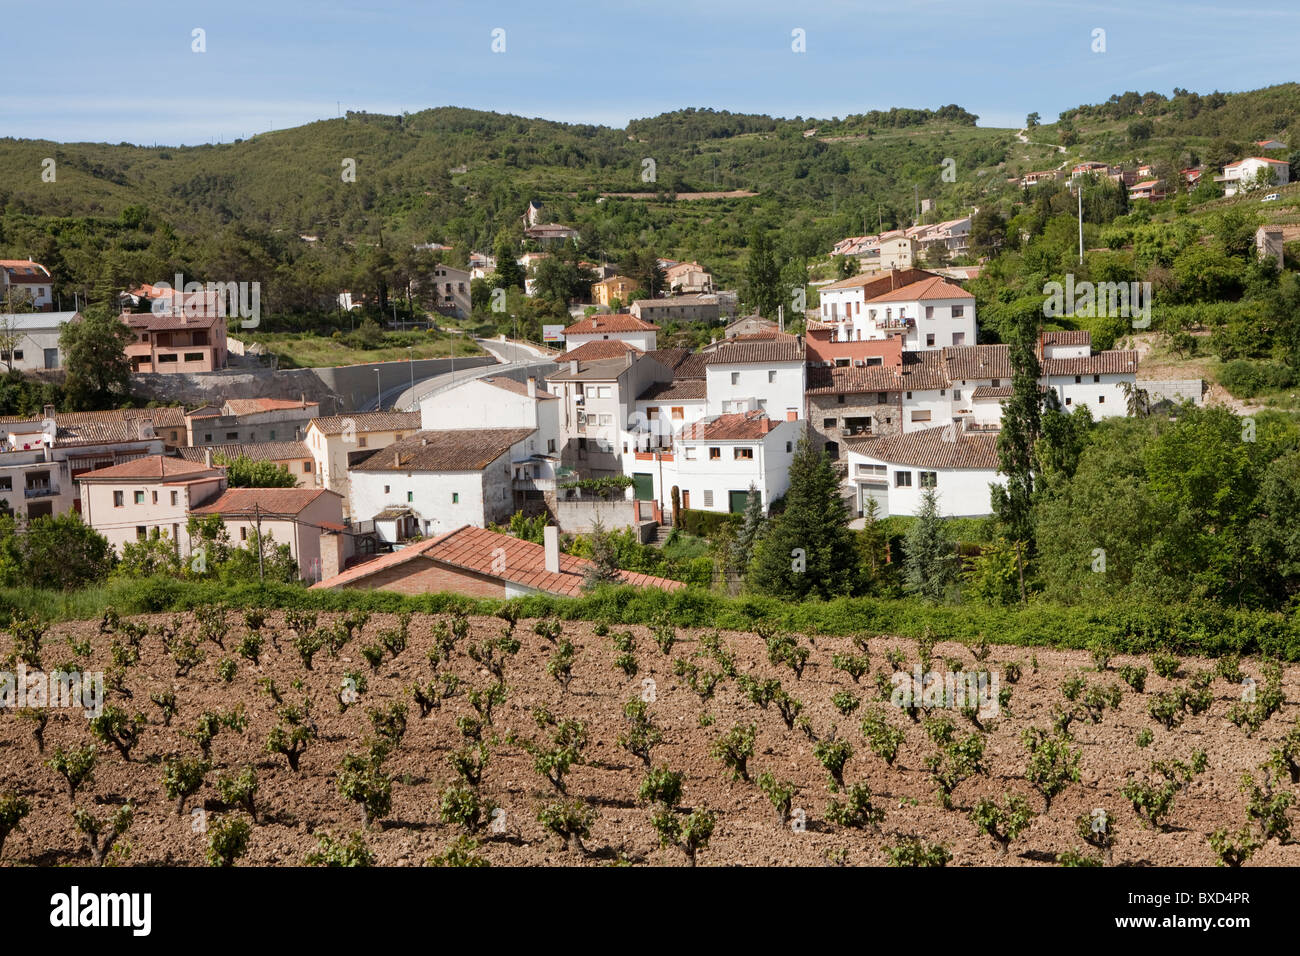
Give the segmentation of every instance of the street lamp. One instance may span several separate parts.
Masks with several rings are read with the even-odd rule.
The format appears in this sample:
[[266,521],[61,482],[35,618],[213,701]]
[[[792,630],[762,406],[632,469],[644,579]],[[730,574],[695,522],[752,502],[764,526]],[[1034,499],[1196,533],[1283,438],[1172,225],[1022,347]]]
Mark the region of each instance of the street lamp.
[[413,346],[407,346],[408,356],[408,363],[410,371],[410,400],[413,404],[415,398],[414,393],[413,364]]
[[381,370],[377,368],[374,370],[377,377],[377,411],[382,411],[382,395],[381,374]]

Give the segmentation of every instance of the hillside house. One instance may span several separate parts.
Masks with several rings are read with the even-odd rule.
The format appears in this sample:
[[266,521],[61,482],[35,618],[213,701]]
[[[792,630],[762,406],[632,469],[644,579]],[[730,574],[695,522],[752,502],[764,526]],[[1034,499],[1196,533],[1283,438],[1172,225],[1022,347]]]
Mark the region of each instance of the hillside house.
[[304,443],[312,453],[317,487],[329,489],[342,496],[345,515],[350,512],[350,486],[349,469],[351,465],[370,456],[375,450],[385,448],[419,430],[421,426],[421,412],[376,411],[315,418],[308,423]]

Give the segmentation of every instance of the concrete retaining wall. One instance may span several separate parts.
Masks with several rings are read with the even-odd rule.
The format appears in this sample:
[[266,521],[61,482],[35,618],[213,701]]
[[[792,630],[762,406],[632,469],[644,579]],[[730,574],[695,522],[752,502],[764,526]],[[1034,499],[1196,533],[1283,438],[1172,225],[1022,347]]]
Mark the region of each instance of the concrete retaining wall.
[[1189,379],[1185,380],[1137,380],[1137,387],[1146,391],[1152,404],[1166,400],[1179,404],[1188,399],[1198,405],[1202,404],[1204,388],[1202,379]]

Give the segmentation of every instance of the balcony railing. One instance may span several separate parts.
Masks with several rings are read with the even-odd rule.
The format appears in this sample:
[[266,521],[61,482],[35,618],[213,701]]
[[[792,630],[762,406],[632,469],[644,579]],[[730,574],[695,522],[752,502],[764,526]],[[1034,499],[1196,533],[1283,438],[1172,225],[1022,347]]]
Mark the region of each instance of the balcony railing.
[[24,497],[28,499],[55,496],[59,494],[57,487],[47,485],[39,486],[28,487],[24,489]]
[[556,483],[554,478],[537,478],[527,477],[513,479],[512,486],[514,491],[531,491],[552,492],[556,491]]

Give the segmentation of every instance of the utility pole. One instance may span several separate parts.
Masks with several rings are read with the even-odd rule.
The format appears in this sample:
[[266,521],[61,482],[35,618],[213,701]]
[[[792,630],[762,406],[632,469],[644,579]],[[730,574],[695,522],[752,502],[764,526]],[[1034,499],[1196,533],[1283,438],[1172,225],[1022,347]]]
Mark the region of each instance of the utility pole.
[[261,534],[261,524],[260,505],[255,503],[256,542],[258,551],[259,582],[264,583],[264,562],[262,541]]
[[377,368],[374,370],[377,377],[377,411],[382,411],[382,393],[381,370]]
[[1084,258],[1083,233],[1082,202],[1082,180],[1080,180],[1078,186],[1078,222],[1079,244],[1079,264],[1082,265]]

